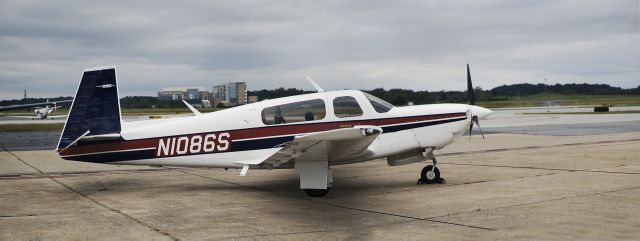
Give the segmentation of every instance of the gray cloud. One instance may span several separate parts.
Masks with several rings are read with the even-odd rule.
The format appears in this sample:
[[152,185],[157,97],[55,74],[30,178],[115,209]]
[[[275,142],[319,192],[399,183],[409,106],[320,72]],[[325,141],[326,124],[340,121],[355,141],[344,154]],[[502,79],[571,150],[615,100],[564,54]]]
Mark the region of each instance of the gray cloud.
[[117,64],[122,95],[154,95],[160,88],[168,86],[209,86],[224,81],[248,81],[250,89],[272,88],[278,86],[310,89],[303,75],[310,75],[326,89],[370,89],[375,87],[438,90],[445,89],[460,90],[465,88],[465,63],[471,63],[475,84],[487,88],[505,84],[524,82],[569,82],[606,83],[617,86],[634,87],[640,84],[640,8],[638,0],[596,1],[293,1],[268,2],[264,1],[126,1],[116,0],[94,3],[83,1],[45,1],[5,0],[0,3],[0,94],[2,99],[19,98],[25,88],[34,96],[73,95],[83,68]]

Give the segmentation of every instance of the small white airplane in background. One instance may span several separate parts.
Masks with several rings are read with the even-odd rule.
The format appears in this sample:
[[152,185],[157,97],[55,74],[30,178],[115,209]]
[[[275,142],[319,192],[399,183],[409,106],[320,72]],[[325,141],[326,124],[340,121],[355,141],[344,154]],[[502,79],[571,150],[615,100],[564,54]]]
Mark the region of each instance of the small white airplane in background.
[[60,104],[65,103],[70,103],[73,101],[71,100],[59,100],[54,102],[50,102],[48,98],[46,102],[37,103],[23,104],[7,106],[0,106],[0,111],[12,110],[17,109],[24,109],[34,107],[44,106],[53,104],[55,107],[56,103]]
[[300,186],[309,196],[318,197],[326,195],[333,184],[331,166],[368,161],[385,157],[390,166],[409,164],[432,159],[433,164],[422,168],[419,183],[430,183],[443,182],[433,152],[446,146],[473,128],[473,123],[490,115],[492,111],[475,105],[469,69],[467,64],[469,104],[437,104],[396,107],[376,97],[357,90],[325,91],[310,79],[318,93],[307,94],[267,100],[210,113],[202,114],[187,104],[195,115],[187,117],[131,122],[122,121],[119,101],[115,66],[90,69],[84,71],[56,150],[60,157],[67,160],[124,165],[176,166],[199,167],[239,168],[242,177],[251,169],[295,168],[300,178]]
[[34,120],[37,119],[54,119],[63,118],[67,116],[68,115],[49,115],[57,111],[57,109],[62,108],[62,106],[58,106],[56,102],[53,102],[53,106],[46,105],[45,107],[35,107],[34,110],[35,116],[8,116],[6,117],[21,118],[26,118]]

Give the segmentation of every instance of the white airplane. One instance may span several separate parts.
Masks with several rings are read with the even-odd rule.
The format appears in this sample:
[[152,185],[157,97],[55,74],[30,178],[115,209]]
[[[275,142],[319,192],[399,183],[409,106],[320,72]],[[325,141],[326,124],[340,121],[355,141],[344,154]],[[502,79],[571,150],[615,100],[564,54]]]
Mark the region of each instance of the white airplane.
[[77,161],[126,165],[238,168],[242,177],[251,169],[293,168],[300,176],[300,186],[309,196],[318,197],[326,195],[333,184],[331,166],[353,163],[385,158],[390,166],[401,165],[429,160],[434,163],[423,168],[418,183],[430,183],[443,182],[433,152],[446,146],[473,128],[473,123],[492,114],[490,110],[474,105],[473,90],[469,72],[468,76],[469,104],[437,104],[396,107],[374,96],[355,90],[325,91],[310,79],[318,93],[267,100],[210,113],[202,114],[187,104],[196,115],[178,118],[130,122],[122,121],[120,109],[115,66],[85,69],[56,149],[60,158]]
[[[22,118],[26,118],[35,120],[36,119],[54,119],[63,118],[67,116],[68,115],[49,115],[57,111],[57,109],[62,108],[62,106],[58,106],[56,102],[52,102],[53,106],[46,105],[45,107],[35,107],[34,110],[35,116],[8,116],[6,117]],[[48,100],[47,103],[49,103]]]
[[47,105],[52,104],[56,105],[56,103],[69,103],[73,101],[71,100],[59,100],[55,102],[49,102],[48,98],[47,101],[48,102],[35,103],[27,104],[23,104],[7,106],[0,106],[0,111],[3,111],[17,109],[22,109],[34,107],[43,106]]

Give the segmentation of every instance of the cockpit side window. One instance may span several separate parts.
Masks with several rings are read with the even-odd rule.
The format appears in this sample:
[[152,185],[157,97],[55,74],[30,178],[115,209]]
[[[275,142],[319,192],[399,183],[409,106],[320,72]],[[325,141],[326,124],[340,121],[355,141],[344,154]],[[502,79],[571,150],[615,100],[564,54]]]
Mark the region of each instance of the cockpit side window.
[[395,107],[391,104],[385,101],[367,93],[364,93],[366,97],[369,101],[376,112],[381,113],[385,113]]
[[326,114],[326,108],[324,100],[320,99],[315,99],[268,107],[262,110],[261,115],[263,123],[267,125],[273,125],[308,121],[321,120],[325,118]]
[[357,101],[354,97],[350,96],[343,96],[339,97],[336,97],[333,101],[334,113],[336,117],[343,118],[347,117],[362,116],[363,112]]

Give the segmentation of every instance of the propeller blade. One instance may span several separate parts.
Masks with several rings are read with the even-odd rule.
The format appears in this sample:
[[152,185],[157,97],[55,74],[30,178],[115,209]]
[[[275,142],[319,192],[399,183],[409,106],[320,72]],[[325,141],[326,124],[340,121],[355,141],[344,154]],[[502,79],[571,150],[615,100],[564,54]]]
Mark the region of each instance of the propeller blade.
[[475,103],[475,97],[473,89],[471,77],[470,75],[469,64],[467,64],[467,83],[468,95],[468,99],[469,105],[474,105]]
[[479,123],[478,117],[477,116],[473,116],[472,120],[472,124],[474,121],[477,125],[483,139],[485,139],[485,138],[481,129],[481,127]]

